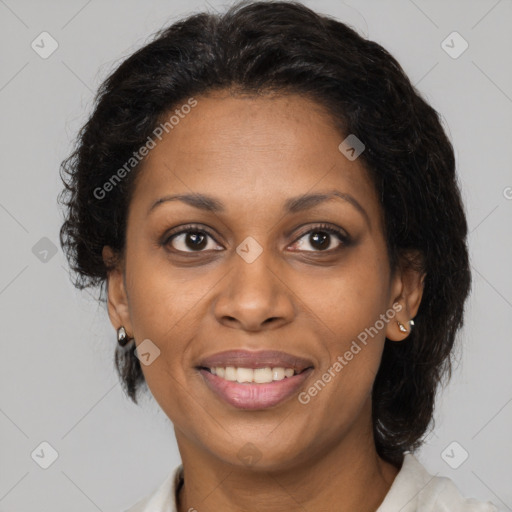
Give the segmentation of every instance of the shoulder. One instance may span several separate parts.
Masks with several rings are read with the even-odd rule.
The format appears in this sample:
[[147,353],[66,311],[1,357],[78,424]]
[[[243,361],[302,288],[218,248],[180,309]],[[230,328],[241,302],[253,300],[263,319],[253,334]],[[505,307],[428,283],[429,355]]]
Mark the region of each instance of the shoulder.
[[471,498],[463,497],[452,480],[446,477],[432,475],[427,471],[414,455],[407,453],[404,458],[403,464],[383,502],[376,512],[394,512],[398,510],[405,512],[498,512],[498,508],[490,502],[484,502]]
[[173,469],[153,492],[140,500],[131,507],[122,512],[177,512],[176,503],[176,491],[181,481],[183,468],[182,464],[179,465]]

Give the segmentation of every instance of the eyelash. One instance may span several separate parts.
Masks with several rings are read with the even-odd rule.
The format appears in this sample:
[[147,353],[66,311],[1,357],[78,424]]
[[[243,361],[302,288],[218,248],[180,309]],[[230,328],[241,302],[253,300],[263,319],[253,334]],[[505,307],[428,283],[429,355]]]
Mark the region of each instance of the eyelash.
[[[339,250],[343,246],[349,245],[351,239],[344,232],[329,225],[321,223],[303,233],[294,240],[293,244],[294,244],[307,235],[316,232],[324,232],[337,237],[341,243],[341,245],[333,249],[324,250],[304,251],[310,253],[325,253],[330,254]],[[213,235],[206,229],[196,224],[191,224],[183,227],[177,232],[172,233],[164,238],[162,245],[167,247],[174,238],[180,235],[193,232],[194,233],[206,234],[211,238],[219,245],[219,243]],[[207,252],[203,250],[197,251],[182,251],[173,249],[173,251],[177,253],[188,254]]]

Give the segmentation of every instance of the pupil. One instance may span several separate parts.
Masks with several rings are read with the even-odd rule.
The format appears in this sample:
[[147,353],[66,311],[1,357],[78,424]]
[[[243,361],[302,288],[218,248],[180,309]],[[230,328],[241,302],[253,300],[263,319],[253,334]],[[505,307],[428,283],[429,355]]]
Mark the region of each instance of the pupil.
[[316,248],[324,249],[328,247],[329,245],[329,234],[324,232],[315,232],[317,233],[312,233],[310,236],[310,242],[314,247],[316,243]]
[[205,243],[206,237],[202,234],[198,232],[191,232],[187,235],[186,242],[187,246],[192,249],[202,249],[205,245]]

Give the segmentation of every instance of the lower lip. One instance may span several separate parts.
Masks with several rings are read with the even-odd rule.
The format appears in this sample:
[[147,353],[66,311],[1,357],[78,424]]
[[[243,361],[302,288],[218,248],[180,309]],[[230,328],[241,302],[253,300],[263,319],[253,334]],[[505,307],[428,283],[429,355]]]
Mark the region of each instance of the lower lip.
[[272,407],[284,401],[297,392],[312,371],[312,367],[298,374],[291,377],[286,377],[282,380],[264,384],[246,383],[239,383],[235,381],[229,381],[215,375],[204,369],[199,369],[208,386],[214,393],[229,404],[240,409],[264,409]]

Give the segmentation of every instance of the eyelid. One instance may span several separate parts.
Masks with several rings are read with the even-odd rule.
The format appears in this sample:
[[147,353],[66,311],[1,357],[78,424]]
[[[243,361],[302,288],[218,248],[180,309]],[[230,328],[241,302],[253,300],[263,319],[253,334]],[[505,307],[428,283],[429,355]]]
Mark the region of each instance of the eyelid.
[[316,224],[300,234],[293,243],[297,241],[305,235],[317,231],[325,231],[331,234],[338,235],[341,241],[348,242],[350,239],[350,235],[343,229],[335,226],[328,223],[323,223],[319,222],[321,223]]

